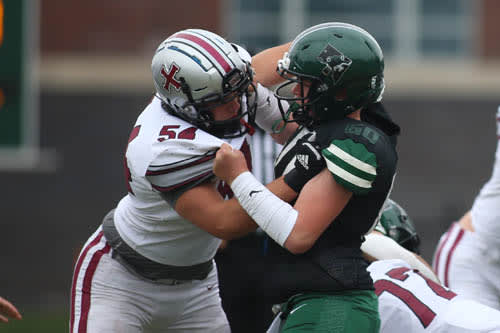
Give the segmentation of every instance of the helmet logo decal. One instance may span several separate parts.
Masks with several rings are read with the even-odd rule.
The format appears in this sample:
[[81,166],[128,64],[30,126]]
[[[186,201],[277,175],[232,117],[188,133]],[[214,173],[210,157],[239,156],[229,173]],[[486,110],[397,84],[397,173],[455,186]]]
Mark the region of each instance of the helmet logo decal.
[[347,57],[330,44],[327,44],[318,57],[318,60],[326,66],[322,70],[322,74],[326,76],[331,77],[335,84],[340,80],[344,73],[348,70],[352,63],[351,59]]
[[165,67],[166,66],[162,66],[161,71],[161,75],[165,78],[164,89],[168,90],[170,89],[170,85],[173,85],[176,90],[180,90],[181,84],[174,76],[181,69],[174,63],[173,62],[169,69],[167,74]]

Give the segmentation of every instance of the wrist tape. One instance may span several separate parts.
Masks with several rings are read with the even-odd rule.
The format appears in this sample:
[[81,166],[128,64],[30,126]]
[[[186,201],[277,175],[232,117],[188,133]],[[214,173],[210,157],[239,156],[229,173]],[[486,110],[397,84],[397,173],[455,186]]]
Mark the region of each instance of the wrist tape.
[[247,171],[241,174],[233,180],[231,187],[234,194],[240,204],[254,221],[275,241],[282,246],[290,234],[297,220],[298,212],[291,206],[276,196],[255,178],[251,173]]

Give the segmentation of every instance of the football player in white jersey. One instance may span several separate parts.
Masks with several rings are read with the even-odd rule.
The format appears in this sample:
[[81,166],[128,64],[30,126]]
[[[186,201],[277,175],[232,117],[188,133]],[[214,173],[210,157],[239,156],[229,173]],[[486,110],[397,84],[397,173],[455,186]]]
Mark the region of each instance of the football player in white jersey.
[[[403,209],[396,203],[389,200],[388,204],[376,229],[384,235],[370,234],[361,249],[377,259],[386,259],[374,261],[368,268],[374,284],[379,301],[379,308],[381,319],[381,333],[398,332],[434,332],[473,333],[500,332],[500,312],[490,307],[486,306],[442,285],[427,264],[420,266],[409,254],[418,253],[419,239],[412,222]],[[397,247],[386,244],[387,240],[393,240],[403,247]]]
[[[71,292],[70,332],[229,332],[230,328],[220,300],[217,272],[213,258],[222,239],[231,239],[255,230],[257,226],[235,200],[224,200],[233,195],[229,187],[214,177],[212,167],[216,151],[224,142],[245,154],[247,166],[251,168],[250,148],[247,134],[251,134],[257,106],[263,110],[260,117],[265,119],[271,93],[253,82],[249,54],[239,46],[230,43],[214,33],[198,29],[188,29],[173,34],[160,44],[152,58],[152,72],[156,93],[149,104],[139,116],[131,131],[124,159],[125,177],[128,193],[105,217],[102,224],[85,244],[76,263]],[[282,193],[282,199],[290,200],[297,195],[293,190],[288,189],[289,197]]]
[[500,145],[498,141],[500,137],[500,106],[496,115],[497,134],[495,138],[497,142],[496,154],[491,177],[484,185],[476,197],[471,209],[457,222],[452,224],[446,232],[442,235],[434,253],[433,264],[434,269],[444,284],[460,294],[494,308],[500,310],[500,239],[498,235],[500,231]]
[[[419,246],[419,239],[414,226],[404,210],[396,203],[389,199],[376,229],[366,236],[366,240],[362,246],[365,257],[372,262],[367,268],[374,283],[375,291],[377,295],[381,322],[380,333],[424,333],[428,332],[437,333],[477,333],[500,332],[500,312],[456,293],[440,284],[431,268],[422,258],[417,255]],[[277,315],[267,333],[279,333],[281,324],[280,315]]]

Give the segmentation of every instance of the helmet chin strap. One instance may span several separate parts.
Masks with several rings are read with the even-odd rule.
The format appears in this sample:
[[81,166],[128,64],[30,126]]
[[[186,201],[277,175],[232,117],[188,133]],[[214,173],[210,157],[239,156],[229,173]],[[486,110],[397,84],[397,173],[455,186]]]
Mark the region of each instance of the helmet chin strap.
[[227,137],[225,138],[231,137],[232,133],[236,136],[240,136],[238,134],[242,131],[241,126],[240,119],[233,119],[235,120],[230,120],[219,123],[215,123],[211,125],[209,129],[207,129],[208,132],[220,138],[223,137]]

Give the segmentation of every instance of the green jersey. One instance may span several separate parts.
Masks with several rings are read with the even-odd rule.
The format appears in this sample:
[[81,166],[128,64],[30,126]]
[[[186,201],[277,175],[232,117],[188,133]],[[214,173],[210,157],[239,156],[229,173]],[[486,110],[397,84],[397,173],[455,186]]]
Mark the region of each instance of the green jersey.
[[[398,159],[395,144],[395,136],[399,132],[392,129],[399,127],[389,120],[384,120],[381,124],[387,123],[387,126],[375,126],[369,122],[346,118],[318,126],[312,131],[301,127],[283,148],[275,163],[276,178],[285,173],[295,164],[296,144],[300,138],[305,137],[319,144],[328,169],[337,183],[353,193],[352,197],[342,211],[317,240],[312,248],[304,254],[285,259],[291,264],[302,265],[310,275],[312,268],[329,278],[317,279],[309,285],[307,290],[328,290],[328,279],[332,290],[359,289],[372,289],[372,282],[366,270],[367,264],[362,257],[360,248],[364,235],[370,231],[377,222],[385,201],[391,191]],[[308,264],[306,260],[313,263],[314,269]],[[295,266],[294,271],[299,270]]]

